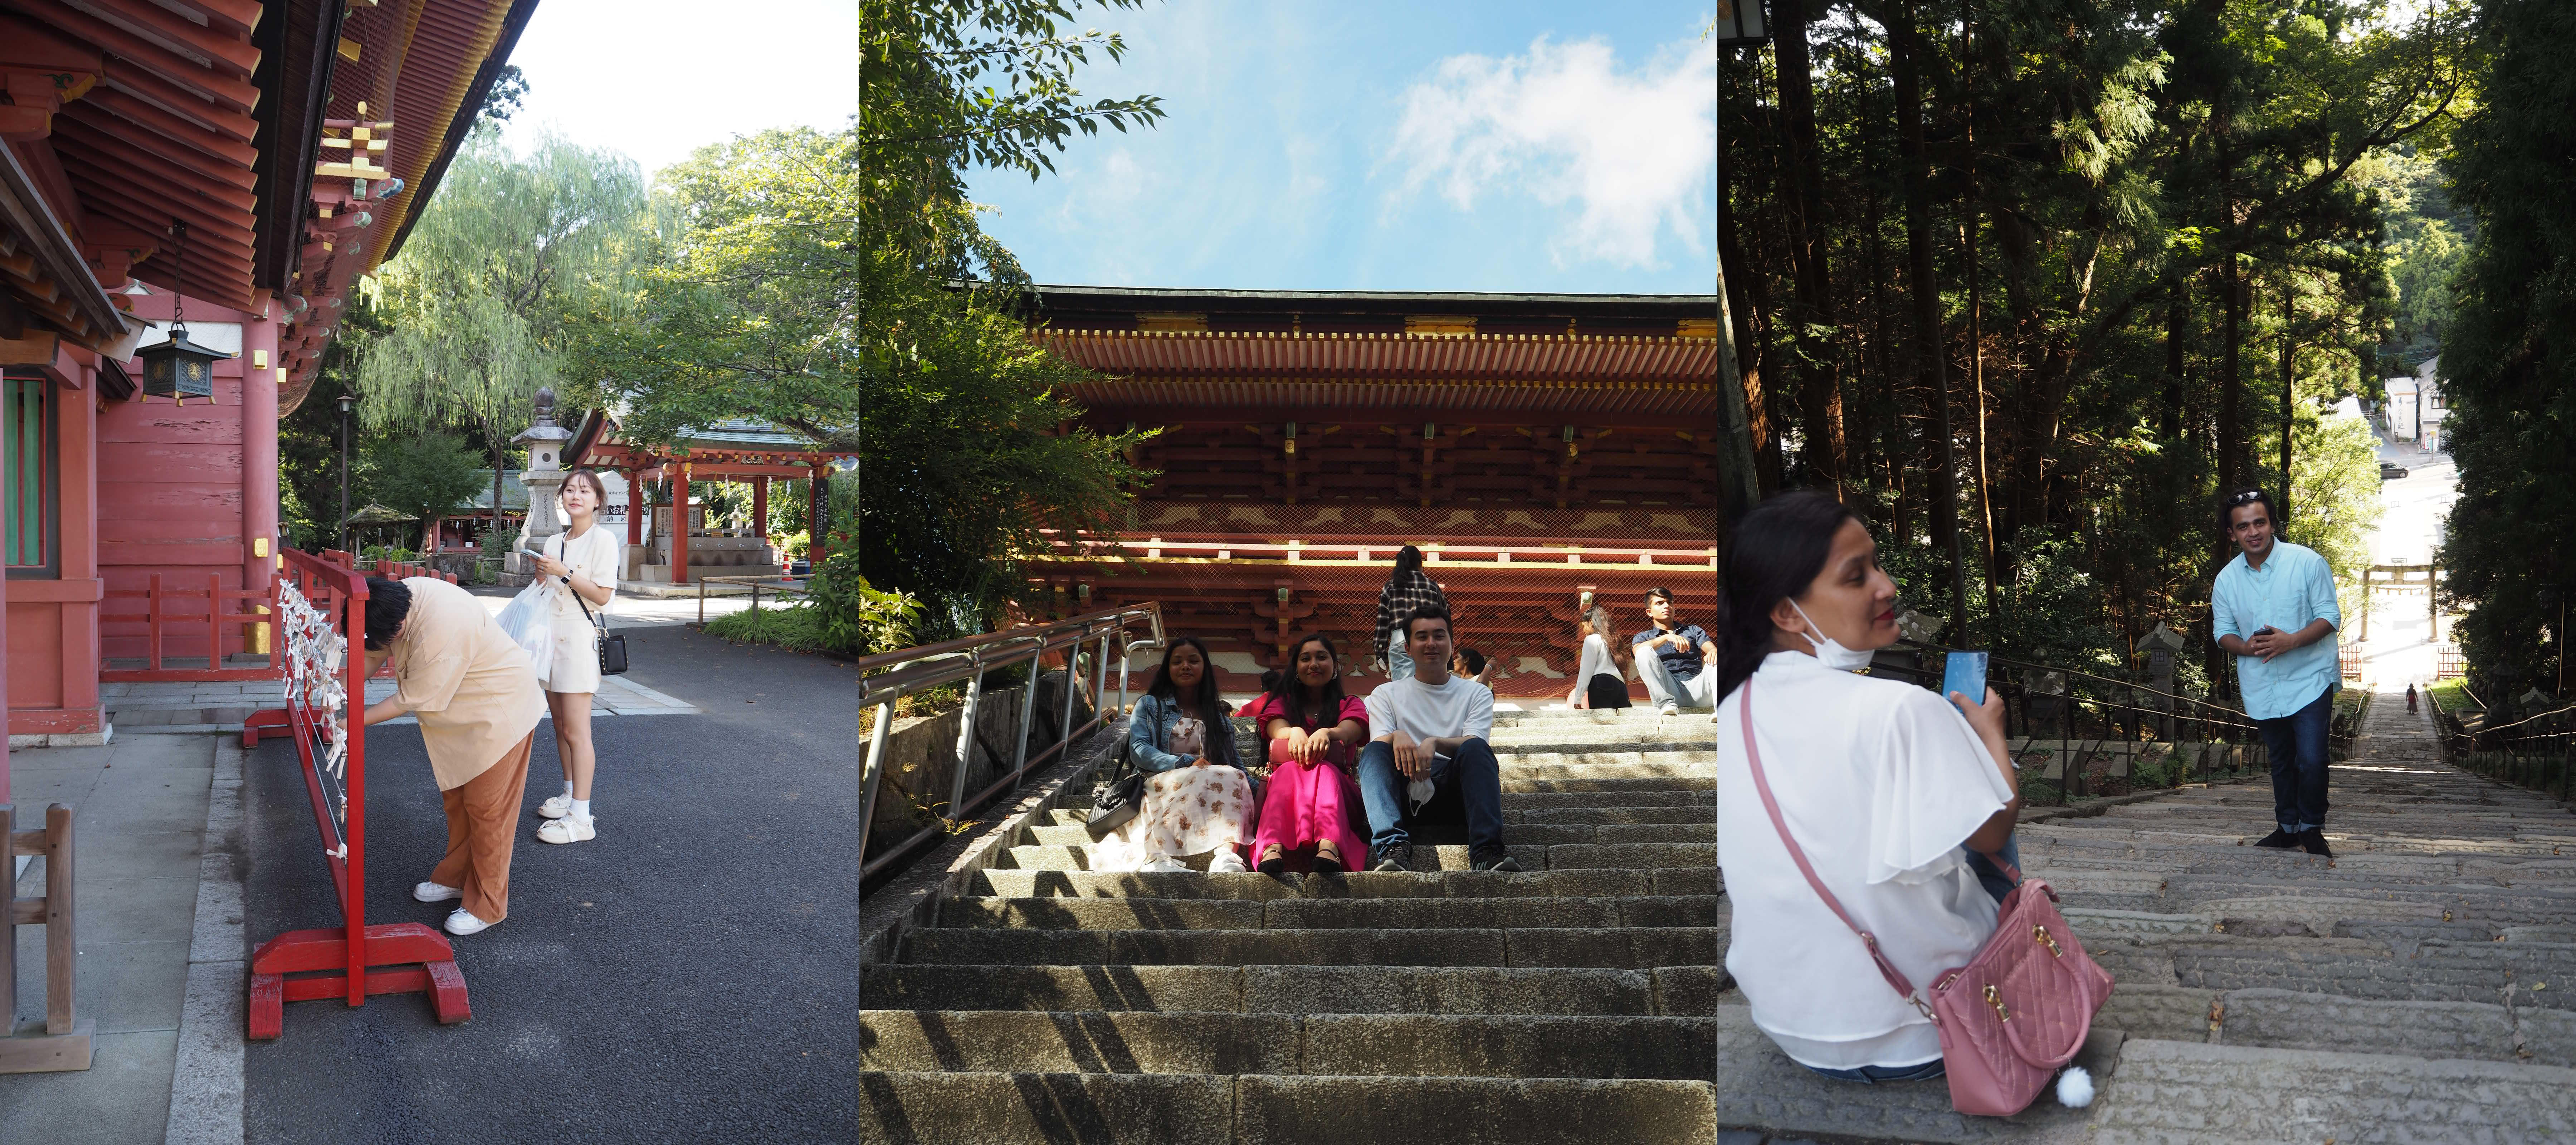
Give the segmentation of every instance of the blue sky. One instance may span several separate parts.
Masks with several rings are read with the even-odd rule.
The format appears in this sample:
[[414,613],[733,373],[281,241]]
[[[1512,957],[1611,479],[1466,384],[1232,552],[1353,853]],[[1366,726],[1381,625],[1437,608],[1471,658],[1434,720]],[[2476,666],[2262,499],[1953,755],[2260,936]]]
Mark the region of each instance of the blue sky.
[[[1085,24],[1125,34],[1131,50],[1124,64],[1095,63],[1078,76],[1087,96],[1160,95],[1169,116],[1153,130],[1073,138],[1052,176],[978,171],[970,183],[990,228],[1041,282],[1203,288],[1709,293],[1715,280],[1714,41],[1700,40],[1713,0],[1167,0],[1138,11],[1084,10]],[[845,124],[855,102],[856,5],[847,0],[760,0],[712,23],[693,0],[543,0],[512,57],[528,76],[530,95],[508,134],[516,145],[543,129],[632,156],[648,173],[731,135],[798,123],[831,130]]]
[[1528,3],[1504,0],[1199,0],[1085,15],[1094,26],[1124,34],[1131,50],[1122,65],[1089,67],[1079,81],[1090,98],[1159,95],[1169,116],[1153,130],[1075,138],[1050,177],[981,171],[970,181],[974,199],[993,208],[985,223],[1042,283],[1203,288],[1710,293],[1715,279],[1714,42],[1698,39],[1714,7],[1708,0]]

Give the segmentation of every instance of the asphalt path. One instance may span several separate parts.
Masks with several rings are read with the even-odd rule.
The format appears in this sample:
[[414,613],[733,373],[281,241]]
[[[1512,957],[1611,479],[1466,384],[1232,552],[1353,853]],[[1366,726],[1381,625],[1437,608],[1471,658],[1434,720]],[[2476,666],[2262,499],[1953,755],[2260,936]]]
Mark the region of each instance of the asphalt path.
[[[455,942],[474,1016],[458,1027],[436,1025],[424,995],[380,995],[356,1010],[334,1000],[288,1003],[283,1039],[246,1050],[246,1142],[261,1145],[552,1140],[594,1142],[851,1140],[855,1137],[856,737],[853,672],[835,661],[723,642],[677,624],[625,623],[635,681],[702,706],[708,713],[595,720],[597,840],[560,847],[535,840],[536,807],[562,783],[550,722],[539,724],[514,860],[510,914],[501,925]],[[245,780],[250,842],[247,933],[253,944],[285,930],[338,924],[332,889],[291,743],[267,739],[249,759]],[[393,726],[368,736],[368,921],[440,923],[452,904],[419,905],[408,894],[444,853],[445,819],[416,728]]]

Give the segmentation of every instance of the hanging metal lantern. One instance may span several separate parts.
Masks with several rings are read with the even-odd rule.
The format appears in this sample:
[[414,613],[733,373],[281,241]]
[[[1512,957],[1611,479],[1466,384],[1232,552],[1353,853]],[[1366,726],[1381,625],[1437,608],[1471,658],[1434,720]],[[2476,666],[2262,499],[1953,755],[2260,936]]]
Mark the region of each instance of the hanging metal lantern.
[[167,341],[141,350],[138,355],[144,365],[143,393],[149,396],[171,396],[176,403],[189,396],[212,397],[212,363],[236,356],[204,347],[190,341],[184,319],[183,269],[187,227],[175,220],[170,230],[176,242],[173,271],[174,316]]
[[140,350],[139,355],[144,365],[143,393],[150,396],[170,396],[176,400],[188,397],[212,397],[212,363],[235,356],[210,349],[189,341],[185,324],[174,323],[165,342]]

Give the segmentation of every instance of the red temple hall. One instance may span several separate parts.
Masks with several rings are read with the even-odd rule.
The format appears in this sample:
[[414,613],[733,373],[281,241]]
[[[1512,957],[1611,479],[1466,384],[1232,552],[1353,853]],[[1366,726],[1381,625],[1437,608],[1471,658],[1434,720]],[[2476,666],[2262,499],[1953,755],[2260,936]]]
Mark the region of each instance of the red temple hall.
[[[277,420],[302,402],[357,281],[397,251],[472,121],[535,0],[439,0],[383,5],[326,0],[160,0],[154,3],[0,0],[0,362],[6,385],[0,468],[6,473],[5,690],[13,742],[98,743],[112,733],[101,707],[101,681],[206,678],[224,673],[227,659],[268,650],[264,605],[279,558]],[[177,317],[193,355],[165,354]],[[8,800],[6,756],[0,756],[0,803]]]
[[1227,692],[1250,692],[1300,632],[1328,633],[1355,674],[1376,675],[1371,643],[1378,592],[1401,545],[1417,544],[1455,612],[1458,642],[1493,659],[1497,695],[1533,700],[1567,693],[1576,667],[1575,618],[1594,595],[1627,633],[1645,627],[1645,590],[1669,587],[1682,617],[1713,621],[1716,597],[1718,308],[1715,297],[1153,290],[1046,286],[1033,289],[1033,337],[1051,350],[1108,376],[1075,391],[1094,430],[1159,429],[1132,460],[1160,473],[1117,534],[1043,559],[1040,593],[1058,612],[1159,598],[1175,631],[1207,640]]

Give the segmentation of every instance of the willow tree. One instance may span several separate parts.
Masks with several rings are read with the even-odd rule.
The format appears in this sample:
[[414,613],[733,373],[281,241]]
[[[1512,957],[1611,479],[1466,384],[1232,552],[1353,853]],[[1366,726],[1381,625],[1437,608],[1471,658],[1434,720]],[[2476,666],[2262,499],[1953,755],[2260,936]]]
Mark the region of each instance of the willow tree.
[[498,507],[509,442],[527,424],[535,391],[561,381],[564,349],[579,318],[616,308],[650,239],[642,227],[645,189],[633,162],[611,152],[588,150],[547,135],[525,157],[512,153],[490,128],[478,128],[459,152],[400,254],[380,275],[376,303],[390,329],[367,347],[356,381],[363,426],[370,432],[417,432],[457,426],[469,427],[492,458],[494,504]]

